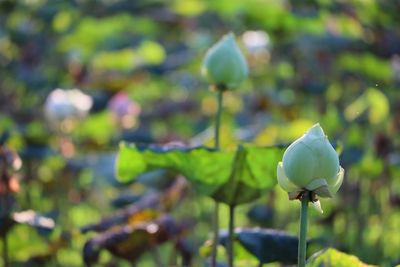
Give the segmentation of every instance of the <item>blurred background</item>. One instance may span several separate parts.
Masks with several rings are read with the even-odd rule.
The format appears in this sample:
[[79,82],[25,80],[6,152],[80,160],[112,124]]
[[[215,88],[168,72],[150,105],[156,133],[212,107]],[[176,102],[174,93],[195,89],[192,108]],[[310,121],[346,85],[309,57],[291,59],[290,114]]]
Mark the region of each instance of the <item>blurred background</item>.
[[[301,136],[314,123],[319,122],[340,153],[341,163],[346,172],[344,184],[333,201],[322,201],[325,212],[322,216],[311,210],[310,238],[318,239],[323,246],[331,246],[355,255],[367,263],[390,267],[400,263],[400,3],[395,0],[318,0],[300,1],[278,0],[216,1],[186,0],[97,0],[52,1],[48,0],[0,0],[0,139],[4,173],[0,185],[3,218],[11,213],[32,210],[36,212],[13,217],[12,222],[2,219],[0,232],[3,237],[7,235],[8,261],[17,266],[33,266],[35,260],[41,266],[83,266],[83,244],[96,234],[80,232],[81,227],[98,221],[103,217],[151,192],[163,191],[159,181],[150,181],[153,177],[145,177],[138,183],[123,186],[115,181],[114,163],[119,141],[160,144],[179,141],[191,145],[213,145],[213,117],[216,110],[215,94],[200,73],[201,62],[206,50],[228,32],[234,32],[250,67],[250,78],[237,89],[227,92],[225,97],[222,130],[222,147],[231,147],[241,142],[249,142],[259,145],[287,144]],[[297,234],[298,202],[287,202],[287,194],[277,187],[258,202],[238,207],[237,226],[260,226],[280,229]],[[191,233],[191,246],[197,262],[202,262],[197,250],[209,236],[212,203],[209,199],[192,193],[184,202],[180,212],[195,218],[197,231]],[[98,258],[101,266],[130,266],[127,262],[103,251]],[[155,266],[151,254],[144,252],[138,261],[138,266]],[[226,211],[223,207],[221,214],[221,227],[227,227]],[[173,250],[168,243],[160,248],[162,255]],[[10,170],[7,163],[19,170]]]

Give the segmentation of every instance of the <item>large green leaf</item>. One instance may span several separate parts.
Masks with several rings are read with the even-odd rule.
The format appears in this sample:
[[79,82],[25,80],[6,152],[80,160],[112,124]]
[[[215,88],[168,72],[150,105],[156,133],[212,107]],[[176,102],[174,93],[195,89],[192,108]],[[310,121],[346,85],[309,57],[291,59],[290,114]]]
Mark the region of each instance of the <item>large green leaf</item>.
[[155,146],[140,148],[135,145],[129,145],[122,142],[117,161],[117,177],[123,182],[127,182],[133,180],[141,173],[160,168],[172,169],[181,173],[191,182],[200,193],[212,196],[215,200],[231,205],[235,205],[245,203],[253,200],[260,196],[263,191],[272,187],[276,184],[275,174],[276,166],[282,155],[284,149],[272,147],[241,146],[235,151],[217,151],[203,147],[189,148],[176,148]]
[[311,257],[307,262],[307,266],[312,267],[322,267],[326,266],[333,267],[349,267],[347,266],[361,267],[374,266],[372,265],[368,265],[362,262],[355,256],[344,253],[332,248],[330,248],[325,250],[318,252]]
[[276,167],[282,156],[282,149],[278,148],[255,147],[249,146],[239,146],[239,147],[235,154],[235,159],[233,163],[230,167],[230,172],[229,179],[225,181],[212,196],[215,200],[232,205],[243,204],[254,200],[261,196],[264,190],[272,188],[276,183]]

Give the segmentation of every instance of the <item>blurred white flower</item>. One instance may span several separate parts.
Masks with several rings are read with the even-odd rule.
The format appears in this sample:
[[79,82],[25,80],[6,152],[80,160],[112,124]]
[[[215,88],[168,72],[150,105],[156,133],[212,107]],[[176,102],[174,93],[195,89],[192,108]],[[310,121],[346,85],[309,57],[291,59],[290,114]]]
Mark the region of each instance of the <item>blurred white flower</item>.
[[92,106],[93,102],[92,98],[84,93],[78,89],[65,90],[63,89],[57,88],[50,93],[47,98],[45,103],[44,110],[46,118],[51,121],[60,122],[66,119],[75,118],[83,118],[87,115],[89,111]]
[[247,31],[242,34],[242,39],[244,44],[248,51],[247,55],[247,59],[249,64],[253,69],[259,67],[264,71],[265,64],[270,61],[270,53],[271,43],[270,38],[267,32],[263,31]]
[[270,40],[269,36],[266,32],[262,31],[246,31],[242,36],[243,42],[250,53],[255,52],[257,52],[261,50],[268,49],[270,46]]

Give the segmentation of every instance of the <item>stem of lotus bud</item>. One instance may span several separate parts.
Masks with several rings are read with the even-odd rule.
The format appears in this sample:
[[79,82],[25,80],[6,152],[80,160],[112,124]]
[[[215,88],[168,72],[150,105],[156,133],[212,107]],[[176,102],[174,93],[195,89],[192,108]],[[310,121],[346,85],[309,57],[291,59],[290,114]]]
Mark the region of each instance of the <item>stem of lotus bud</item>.
[[[211,267],[216,267],[217,265],[217,249],[219,238],[219,203],[215,201],[214,213],[213,218],[214,216],[213,229],[213,239],[211,255]],[[217,151],[220,147],[220,126],[222,109],[223,97],[223,92],[225,91],[218,89],[220,87],[217,87],[217,108],[217,112],[215,116],[215,132],[214,141],[215,139],[214,147]]]
[[301,267],[305,267],[306,265],[306,250],[308,219],[308,203],[310,200],[310,193],[312,192],[307,191],[303,191],[300,198],[301,203],[300,220],[300,231],[299,235],[298,252],[298,266]]
[[233,267],[234,259],[234,239],[235,241],[234,234],[234,213],[235,207],[234,205],[230,205],[229,208],[229,232],[227,245],[228,259],[228,267]]

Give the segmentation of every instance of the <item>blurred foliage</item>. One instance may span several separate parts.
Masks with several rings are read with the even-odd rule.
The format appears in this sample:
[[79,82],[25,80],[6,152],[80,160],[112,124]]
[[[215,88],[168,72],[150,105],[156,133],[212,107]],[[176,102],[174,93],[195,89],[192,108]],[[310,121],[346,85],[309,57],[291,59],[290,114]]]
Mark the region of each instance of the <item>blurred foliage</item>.
[[[161,144],[178,141],[192,146],[213,145],[213,116],[216,109],[215,95],[200,74],[200,65],[206,49],[224,34],[232,30],[237,35],[250,67],[250,78],[239,89],[225,94],[221,136],[223,149],[234,150],[241,142],[251,142],[258,147],[289,143],[297,138],[310,126],[319,121],[341,155],[341,164],[347,170],[344,184],[333,201],[322,202],[325,213],[321,216],[311,211],[310,238],[319,240],[324,247],[330,246],[354,255],[364,262],[384,266],[394,266],[400,263],[400,135],[400,29],[398,1],[359,0],[339,1],[316,0],[304,1],[278,0],[219,1],[183,0],[162,1],[158,0],[86,0],[64,1],[32,0],[2,0],[0,7],[0,134],[6,146],[19,154],[23,162],[22,169],[13,178],[14,185],[19,183],[19,191],[13,195],[16,210],[33,210],[56,221],[52,234],[44,234],[25,225],[14,226],[8,233],[10,260],[15,266],[40,262],[37,266],[83,266],[82,248],[91,235],[80,233],[78,227],[96,222],[104,216],[116,212],[112,202],[121,195],[140,195],[163,187],[154,186],[158,173],[139,177],[135,183],[121,186],[114,177],[115,154],[120,141]],[[70,117],[57,122],[49,121],[45,114],[46,97],[56,88],[70,89],[78,88],[94,100],[86,116]],[[297,233],[298,203],[288,203],[286,194],[276,186],[255,204],[268,210],[266,226]],[[197,223],[189,241],[197,249],[204,241],[210,230],[211,202],[193,191],[176,212],[183,216],[196,218]],[[238,207],[237,225],[252,227],[261,223],[254,216],[246,217],[247,211],[252,209],[252,203]],[[131,265],[103,251],[99,257],[98,264]],[[156,266],[153,255],[144,253],[140,259],[140,266]],[[173,254],[169,242],[159,248],[161,258]],[[227,211],[221,207],[221,227],[227,227]],[[253,257],[249,261],[238,255],[243,266],[256,265]],[[202,264],[202,257],[196,256],[193,263]]]
[[362,267],[371,266],[373,265],[368,265],[361,262],[357,257],[340,252],[334,249],[331,248],[324,251],[317,253],[310,258],[307,263],[307,266],[313,267],[314,266],[327,266],[336,267],[355,266]]
[[[192,250],[186,243],[184,237],[186,232],[192,228],[193,222],[183,219],[175,219],[167,213],[169,211],[181,201],[185,198],[188,188],[188,183],[181,177],[176,179],[170,187],[166,188],[165,192],[161,192],[150,194],[141,198],[135,203],[128,206],[118,213],[95,224],[85,226],[80,230],[84,233],[91,231],[101,232],[86,242],[83,249],[83,257],[86,264],[90,265],[99,261],[99,257],[101,249],[107,249],[113,254],[134,263],[146,252],[152,251],[156,254],[157,247],[166,242],[170,241],[174,243],[176,248],[183,256],[184,261],[183,265],[189,265],[192,260]],[[163,263],[157,261],[158,266]]]

